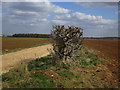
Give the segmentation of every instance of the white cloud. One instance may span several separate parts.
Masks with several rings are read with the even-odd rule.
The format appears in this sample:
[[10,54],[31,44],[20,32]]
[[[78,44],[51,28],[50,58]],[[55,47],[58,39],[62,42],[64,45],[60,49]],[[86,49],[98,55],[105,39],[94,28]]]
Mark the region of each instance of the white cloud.
[[34,26],[36,24],[29,24],[30,26]]
[[87,2],[76,2],[76,5],[80,5],[81,6],[90,8],[91,7],[100,7],[103,8],[101,7],[112,8],[117,8],[118,7],[118,3],[116,2],[91,2],[85,3]]
[[[4,2],[41,2],[45,1],[56,2],[106,2],[106,0],[1,0]],[[119,0],[107,0],[107,2],[119,2]]]
[[[49,15],[51,17],[52,14],[59,14],[57,15],[62,14],[69,13],[70,11],[70,10],[63,8],[60,7],[53,4],[49,2],[46,1],[48,0],[42,0],[45,2],[3,2],[2,5],[3,3],[3,8],[2,8],[5,12],[2,13],[3,19],[2,24],[3,22],[3,33],[10,34],[22,32],[33,32],[44,33],[48,33],[48,29],[49,31],[51,26],[52,26],[49,19]],[[26,1],[28,0],[24,0]]]
[[[82,13],[78,12],[74,12],[76,13],[66,14],[67,15],[56,16],[54,20],[53,21],[54,24],[58,24],[63,25],[64,23],[67,27],[67,25],[72,25],[80,27],[84,29],[85,30],[84,33],[85,36],[89,35],[98,36],[103,36],[101,35],[105,36],[104,32],[105,33],[106,33],[106,36],[110,36],[108,35],[107,34],[107,33],[112,32],[113,37],[114,36],[117,36],[118,35],[117,31],[118,29],[117,24],[118,26],[117,21],[118,20],[105,19],[104,20],[102,16],[95,16],[89,15]],[[90,34],[91,33],[93,34]],[[111,34],[110,35],[111,37]]]
[[[117,21],[109,19],[105,19],[101,16],[88,15],[84,13],[76,12],[71,12],[70,10],[63,8],[60,7],[53,4],[49,2],[38,2],[40,3],[32,2],[21,2],[23,3],[18,2],[14,3],[9,3],[3,3],[3,8],[4,12],[3,13],[3,33],[10,34],[17,33],[21,33],[23,32],[28,33],[32,32],[31,33],[35,32],[36,33],[50,33],[51,28],[52,30],[52,25],[59,25],[57,24],[64,25],[72,25],[80,27],[84,29],[84,32],[85,36],[89,35],[93,35],[98,36],[102,34],[106,35],[109,32],[111,32],[113,33],[109,35],[117,35],[116,32],[116,31],[114,32],[113,30],[117,30]],[[105,32],[106,34],[104,34]]]
[[16,9],[15,14],[31,14],[36,15],[37,13],[36,12],[26,11],[26,12],[18,10],[18,12]]
[[69,13],[70,11],[70,10],[58,7],[55,6],[54,14],[55,13]]
[[69,13],[70,11],[70,10],[62,8],[58,6],[51,4],[53,3],[47,2],[38,2],[40,3],[32,2],[16,2],[12,3],[12,2],[10,3],[3,3],[3,10],[7,12],[4,12],[3,15],[3,22],[5,22],[5,20],[8,24],[8,20],[12,25],[13,22],[13,24],[17,23],[15,24],[19,23],[17,24],[32,25],[27,23],[32,23],[36,24],[46,22],[47,24],[49,16],[52,14],[60,14]]
[[2,0],[2,2],[48,2],[48,0]]

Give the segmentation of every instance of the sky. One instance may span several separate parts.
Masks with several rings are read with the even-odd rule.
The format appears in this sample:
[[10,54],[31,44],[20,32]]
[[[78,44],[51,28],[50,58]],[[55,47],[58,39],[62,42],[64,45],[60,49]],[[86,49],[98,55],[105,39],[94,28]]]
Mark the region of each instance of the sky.
[[118,35],[118,4],[115,2],[71,2],[52,2],[46,1],[48,2],[2,2],[2,8],[0,8],[0,18],[2,15],[2,34],[9,35],[11,35],[17,33],[38,33],[47,34],[51,32],[53,24],[54,25],[65,25],[66,27],[70,25],[82,28],[83,30],[83,36],[88,37],[117,37]]

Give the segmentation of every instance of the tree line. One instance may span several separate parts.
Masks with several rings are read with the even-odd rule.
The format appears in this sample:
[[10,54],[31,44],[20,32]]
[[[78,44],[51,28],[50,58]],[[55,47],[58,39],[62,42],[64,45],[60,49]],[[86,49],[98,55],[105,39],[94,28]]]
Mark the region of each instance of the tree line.
[[12,37],[28,37],[41,38],[50,38],[51,35],[49,34],[13,34]]

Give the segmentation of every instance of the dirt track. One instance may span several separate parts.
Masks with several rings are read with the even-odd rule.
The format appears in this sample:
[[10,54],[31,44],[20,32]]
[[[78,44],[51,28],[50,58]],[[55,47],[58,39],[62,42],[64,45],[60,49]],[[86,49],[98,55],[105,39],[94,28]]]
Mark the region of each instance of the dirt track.
[[0,68],[2,68],[2,72],[0,72],[1,73],[3,73],[9,71],[10,68],[14,67],[14,66],[19,64],[23,62],[24,61],[32,60],[38,58],[48,55],[50,53],[49,50],[52,49],[52,45],[50,44],[48,45],[41,46],[25,49],[24,49],[20,51],[10,53],[2,55],[0,57],[2,56],[2,65],[0,65]]

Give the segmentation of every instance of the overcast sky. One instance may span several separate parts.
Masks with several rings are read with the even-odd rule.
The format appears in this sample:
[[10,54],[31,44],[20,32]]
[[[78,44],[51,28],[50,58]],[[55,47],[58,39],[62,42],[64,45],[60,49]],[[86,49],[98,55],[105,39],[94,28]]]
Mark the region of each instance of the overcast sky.
[[0,11],[2,15],[2,33],[6,35],[10,35],[16,33],[50,33],[52,29],[52,25],[66,25],[64,26],[72,25],[83,28],[84,32],[84,36],[95,37],[114,37],[118,36],[118,4],[114,2],[106,2],[101,3],[101,2],[94,3],[88,2],[84,3],[80,2],[3,2],[2,4],[2,8],[0,8]]

